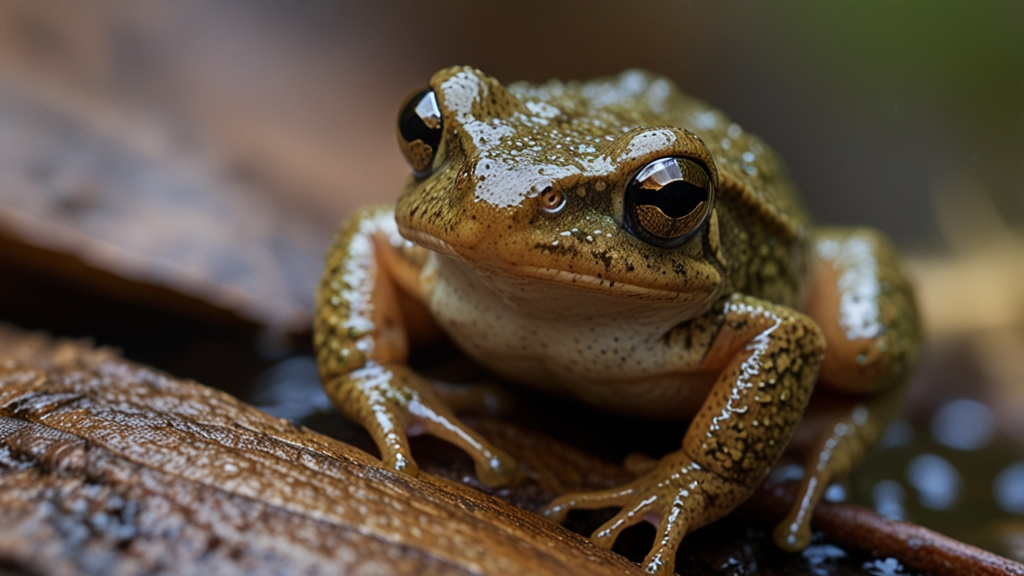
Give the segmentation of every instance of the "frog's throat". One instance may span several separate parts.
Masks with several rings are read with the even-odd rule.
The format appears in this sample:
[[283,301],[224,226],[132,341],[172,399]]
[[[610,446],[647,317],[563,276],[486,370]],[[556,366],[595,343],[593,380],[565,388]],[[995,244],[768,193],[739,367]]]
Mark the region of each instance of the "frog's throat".
[[519,265],[506,262],[484,264],[460,251],[450,244],[441,239],[421,231],[400,227],[400,234],[414,243],[438,253],[464,262],[485,272],[498,275],[509,274],[519,277],[561,284],[627,298],[664,302],[685,301],[692,301],[695,293],[655,289],[640,286],[552,268]]

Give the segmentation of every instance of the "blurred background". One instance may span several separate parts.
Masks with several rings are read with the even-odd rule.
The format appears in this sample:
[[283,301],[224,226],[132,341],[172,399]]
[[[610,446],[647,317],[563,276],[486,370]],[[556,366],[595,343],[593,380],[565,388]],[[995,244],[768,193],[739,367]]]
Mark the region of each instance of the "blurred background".
[[[304,342],[321,256],[337,223],[359,205],[393,201],[408,171],[394,143],[394,118],[401,100],[443,66],[469,63],[504,81],[589,78],[637,66],[668,75],[684,90],[720,107],[746,129],[759,134],[783,156],[818,223],[875,225],[893,237],[919,290],[929,341],[904,414],[869,468],[850,484],[848,496],[893,516],[920,522],[1024,561],[1024,84],[1024,2],[929,0],[842,2],[651,1],[393,2],[267,0],[94,0],[78,2],[3,0],[0,7],[0,319],[120,346],[130,356],[241,394],[257,373]],[[126,302],[141,328],[111,327]],[[162,340],[155,344],[145,331],[159,324]],[[246,344],[232,340],[239,326]]]

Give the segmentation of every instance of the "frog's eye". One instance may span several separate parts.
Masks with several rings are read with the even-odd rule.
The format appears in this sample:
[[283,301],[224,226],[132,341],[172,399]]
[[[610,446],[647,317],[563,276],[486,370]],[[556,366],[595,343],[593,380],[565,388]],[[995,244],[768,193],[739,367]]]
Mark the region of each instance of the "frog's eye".
[[420,178],[427,176],[430,172],[442,137],[442,116],[434,92],[428,88],[414,93],[408,97],[398,117],[398,139],[400,149],[416,176]]
[[664,248],[672,248],[680,245],[693,235],[710,214],[714,199],[714,186],[706,169],[695,161],[680,157],[668,157],[653,161],[642,168],[629,183],[625,191],[624,219],[626,229],[636,237],[650,244]]

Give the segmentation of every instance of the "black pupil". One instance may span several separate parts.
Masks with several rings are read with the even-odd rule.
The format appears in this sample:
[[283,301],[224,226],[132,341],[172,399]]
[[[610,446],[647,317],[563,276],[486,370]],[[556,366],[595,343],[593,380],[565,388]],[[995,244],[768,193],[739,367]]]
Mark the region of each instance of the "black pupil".
[[419,140],[436,151],[441,139],[442,133],[440,126],[440,114],[433,91],[426,89],[413,97],[401,112],[398,123],[399,131],[404,140],[409,143]]
[[682,180],[674,180],[654,190],[642,188],[637,189],[635,199],[636,205],[652,205],[657,207],[666,215],[672,218],[678,218],[689,214],[695,210],[700,203],[708,200],[708,192],[703,188]]

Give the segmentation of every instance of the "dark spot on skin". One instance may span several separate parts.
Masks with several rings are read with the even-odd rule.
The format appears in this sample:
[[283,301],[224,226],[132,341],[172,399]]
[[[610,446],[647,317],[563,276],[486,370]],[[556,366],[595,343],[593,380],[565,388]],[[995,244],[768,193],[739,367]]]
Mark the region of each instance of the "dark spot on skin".
[[596,251],[591,251],[591,255],[596,259],[601,261],[604,265],[606,271],[608,271],[611,265],[613,259],[609,254]]

